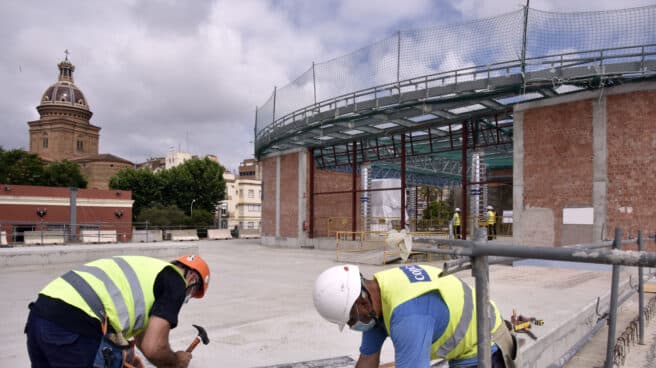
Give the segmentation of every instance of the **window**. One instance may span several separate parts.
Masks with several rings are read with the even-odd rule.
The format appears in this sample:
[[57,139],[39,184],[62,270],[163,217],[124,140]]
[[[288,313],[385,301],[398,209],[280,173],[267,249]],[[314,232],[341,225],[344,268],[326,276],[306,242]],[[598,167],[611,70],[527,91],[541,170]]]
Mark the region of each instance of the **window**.
[[254,190],[250,189],[248,191],[248,198],[254,198]]
[[248,204],[247,207],[247,211],[250,212],[260,212],[260,207],[262,207],[258,204]]
[[250,221],[247,224],[247,228],[250,229],[254,229],[254,222]]
[[43,149],[44,148],[48,148],[48,137],[46,136],[44,136],[42,140]]
[[82,140],[78,140],[77,143],[77,151],[79,152],[83,152],[84,150],[84,145]]

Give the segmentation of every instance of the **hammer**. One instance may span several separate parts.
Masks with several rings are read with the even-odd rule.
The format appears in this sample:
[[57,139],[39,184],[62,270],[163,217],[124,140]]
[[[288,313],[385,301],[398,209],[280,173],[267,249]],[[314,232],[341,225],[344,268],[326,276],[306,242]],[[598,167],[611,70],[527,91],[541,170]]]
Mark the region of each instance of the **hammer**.
[[202,341],[205,346],[209,343],[209,339],[207,335],[206,331],[203,327],[196,325],[191,325],[196,328],[198,330],[198,334],[186,350],[186,352],[192,352],[198,344]]

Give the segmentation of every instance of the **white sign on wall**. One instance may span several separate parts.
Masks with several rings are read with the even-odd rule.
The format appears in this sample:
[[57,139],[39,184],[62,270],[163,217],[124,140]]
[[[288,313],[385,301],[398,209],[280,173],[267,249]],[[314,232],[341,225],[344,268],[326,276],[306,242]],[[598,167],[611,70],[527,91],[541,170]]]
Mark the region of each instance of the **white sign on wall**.
[[563,224],[573,224],[592,225],[593,223],[594,212],[593,208],[563,208]]
[[502,223],[513,223],[513,211],[511,210],[504,210],[502,216]]

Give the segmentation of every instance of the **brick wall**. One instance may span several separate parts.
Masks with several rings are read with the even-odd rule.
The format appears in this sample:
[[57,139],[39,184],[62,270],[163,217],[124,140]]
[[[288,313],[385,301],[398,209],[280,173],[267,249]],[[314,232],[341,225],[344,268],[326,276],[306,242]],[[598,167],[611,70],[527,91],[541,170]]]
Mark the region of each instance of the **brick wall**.
[[[21,224],[46,229],[48,225],[70,224],[70,209],[69,205],[70,192],[68,188],[0,184],[0,222],[2,230],[7,232],[11,237],[12,228]],[[120,235],[118,241],[127,241],[131,239],[132,219],[132,193],[128,191],[85,189],[79,189],[76,196],[77,206],[77,224],[88,224],[99,225],[101,229],[116,229]],[[37,209],[47,209],[46,215],[42,218],[37,215]],[[119,210],[123,214],[119,217],[115,215]]]
[[280,186],[280,237],[298,237],[298,167],[299,153],[292,153],[281,156],[280,161],[280,173],[281,177]]
[[645,91],[618,95],[607,96],[607,109],[608,131],[607,137],[608,153],[608,179],[607,234],[612,237],[614,227],[618,226],[622,228],[626,236],[629,231],[634,237],[638,229],[656,231],[656,91]]
[[[329,227],[328,222],[330,218],[346,218],[347,224],[339,227],[346,230],[351,230],[352,205],[352,193],[346,193],[344,194],[315,194],[314,205],[314,237],[334,237],[335,233],[329,233]],[[352,190],[352,175],[349,173],[339,173],[322,170],[315,170],[315,184],[314,193],[328,192]],[[360,218],[360,204],[359,199],[361,195],[358,193],[356,197],[356,216]],[[356,189],[360,189],[360,176],[357,177]],[[361,224],[357,224],[359,229]],[[331,225],[331,229],[335,227]]]
[[261,159],[262,179],[262,230],[262,236],[275,236],[275,230],[276,226],[275,222],[276,216],[276,157],[270,157]]
[[524,195],[523,200],[524,208],[538,207],[552,212],[553,222],[554,245],[560,245],[563,207],[592,207],[592,100],[584,100],[558,105],[532,109],[525,112],[524,119]]

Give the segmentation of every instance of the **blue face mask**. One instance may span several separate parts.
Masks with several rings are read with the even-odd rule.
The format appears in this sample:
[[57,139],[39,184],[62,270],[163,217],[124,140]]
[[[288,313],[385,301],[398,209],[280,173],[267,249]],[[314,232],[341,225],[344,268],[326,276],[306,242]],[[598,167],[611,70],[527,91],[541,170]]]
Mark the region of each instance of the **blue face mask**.
[[352,326],[350,326],[350,329],[355,331],[364,332],[371,330],[374,326],[375,326],[376,322],[375,318],[371,318],[371,320],[367,323],[363,323],[363,322],[359,320]]

